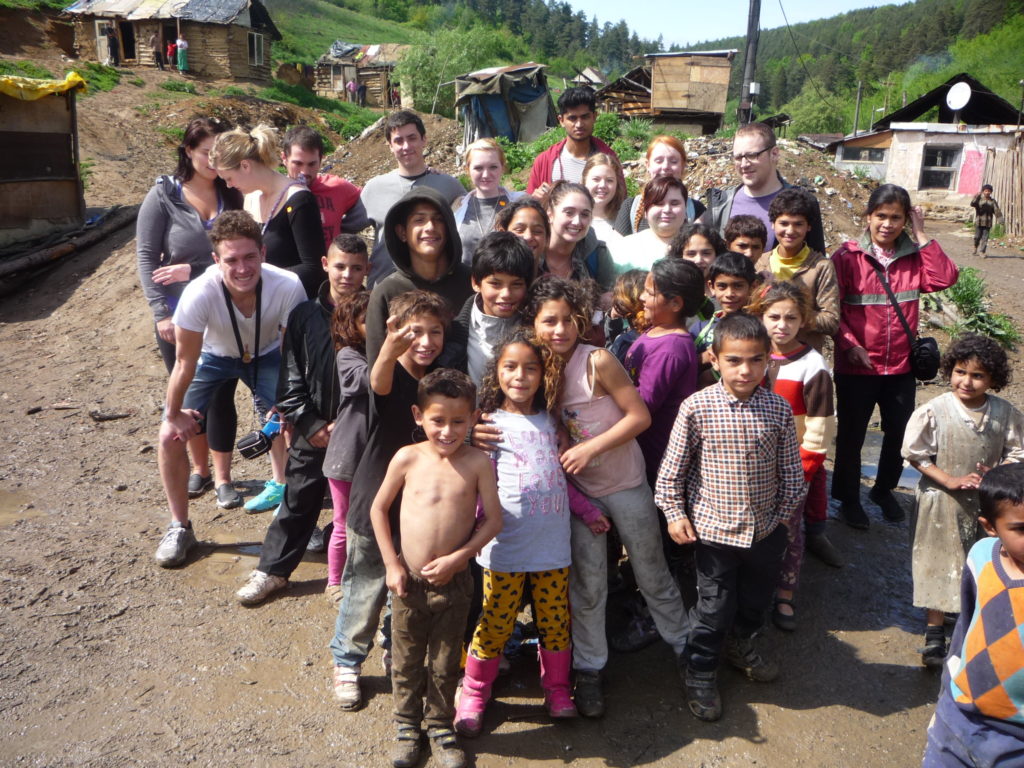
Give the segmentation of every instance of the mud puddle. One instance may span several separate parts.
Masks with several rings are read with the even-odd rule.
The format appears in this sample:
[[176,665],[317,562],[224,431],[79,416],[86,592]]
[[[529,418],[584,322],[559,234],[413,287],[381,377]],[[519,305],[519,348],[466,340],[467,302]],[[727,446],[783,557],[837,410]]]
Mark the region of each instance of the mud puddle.
[[[883,434],[881,430],[876,428],[868,428],[861,454],[862,458],[862,476],[871,479],[876,477],[878,469],[878,455],[882,444]],[[908,464],[905,464],[897,487],[913,490],[916,488],[921,476],[919,472]]]
[[41,516],[45,514],[44,510],[36,508],[32,501],[32,496],[24,492],[15,492],[0,490],[0,527],[6,527],[14,524],[19,521]]

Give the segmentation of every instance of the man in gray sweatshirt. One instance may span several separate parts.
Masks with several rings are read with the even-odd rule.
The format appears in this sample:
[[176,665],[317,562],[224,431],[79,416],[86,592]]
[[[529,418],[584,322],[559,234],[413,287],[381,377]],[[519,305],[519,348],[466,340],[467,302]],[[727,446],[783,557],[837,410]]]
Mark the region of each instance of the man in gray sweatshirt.
[[434,189],[450,203],[466,194],[466,190],[457,179],[449,175],[436,172],[428,168],[423,154],[425,146],[425,128],[419,116],[407,109],[390,114],[384,126],[386,141],[398,165],[397,169],[369,180],[363,189],[360,198],[374,227],[374,244],[371,257],[368,287],[372,287],[395,270],[384,235],[384,222],[389,210],[413,187],[424,186]]

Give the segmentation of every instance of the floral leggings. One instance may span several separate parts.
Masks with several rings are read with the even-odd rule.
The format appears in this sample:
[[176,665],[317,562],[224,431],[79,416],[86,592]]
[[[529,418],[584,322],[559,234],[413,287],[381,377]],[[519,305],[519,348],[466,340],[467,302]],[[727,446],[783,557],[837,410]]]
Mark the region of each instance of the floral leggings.
[[477,659],[488,660],[498,656],[511,636],[524,592],[528,584],[534,607],[536,624],[542,649],[553,651],[564,651],[570,647],[568,596],[568,567],[549,571],[507,573],[483,569],[483,606],[481,615],[472,640],[471,652]]

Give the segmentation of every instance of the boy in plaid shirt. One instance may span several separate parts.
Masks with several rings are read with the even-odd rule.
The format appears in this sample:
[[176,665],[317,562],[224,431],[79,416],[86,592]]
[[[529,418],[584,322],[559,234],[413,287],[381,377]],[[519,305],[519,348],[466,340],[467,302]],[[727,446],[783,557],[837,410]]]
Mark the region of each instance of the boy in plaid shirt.
[[752,640],[770,606],[781,558],[788,544],[785,523],[802,501],[805,489],[792,410],[784,399],[762,386],[769,359],[771,339],[759,319],[738,312],[724,317],[717,325],[712,346],[712,364],[722,377],[719,382],[690,396],[681,406],[657,478],[655,500],[667,518],[669,535],[679,544],[695,542],[699,597],[691,613],[692,629],[687,648],[684,682],[688,706],[696,717],[710,722],[721,717],[721,701],[717,686],[717,668],[723,649],[727,660],[754,681],[772,681],[777,675],[777,666],[759,657]]

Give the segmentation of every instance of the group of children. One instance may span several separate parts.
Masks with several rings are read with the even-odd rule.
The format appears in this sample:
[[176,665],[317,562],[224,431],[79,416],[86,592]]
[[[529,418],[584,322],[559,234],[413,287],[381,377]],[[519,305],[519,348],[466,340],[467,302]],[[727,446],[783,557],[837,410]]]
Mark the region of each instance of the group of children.
[[[796,629],[796,595],[804,550],[838,568],[844,560],[825,534],[827,511],[825,457],[837,425],[827,340],[842,330],[844,298],[833,261],[807,244],[819,215],[811,193],[790,186],[775,194],[768,211],[772,237],[758,216],[736,215],[720,233],[697,220],[682,225],[645,269],[622,272],[593,228],[596,195],[586,186],[561,180],[546,190],[546,199],[511,197],[496,205],[491,232],[481,234],[466,264],[451,203],[428,186],[413,188],[387,211],[383,236],[396,271],[364,290],[370,262],[365,244],[352,234],[336,237],[323,260],[333,307],[330,328],[336,358],[338,415],[308,439],[320,451],[334,506],[327,589],[340,603],[332,646],[335,697],[345,710],[361,704],[360,676],[390,593],[384,645],[394,687],[396,734],[391,760],[396,768],[418,763],[424,722],[438,763],[455,768],[466,763],[456,735],[477,736],[517,615],[528,602],[538,632],[541,685],[552,718],[603,715],[602,673],[608,661],[609,532],[613,530],[626,553],[652,628],[676,653],[690,711],[704,721],[722,716],[716,671],[722,658],[755,681],[771,681],[779,668],[759,654],[754,639],[767,614],[782,631]],[[947,657],[944,616],[963,609],[946,665],[943,699],[928,739],[959,717],[1003,733],[1016,733],[1024,694],[1003,672],[1022,655],[983,648],[989,591],[959,591],[964,558],[978,584],[1004,586],[1002,621],[1012,621],[1024,549],[1017,542],[1024,487],[1002,463],[1021,459],[1024,418],[1011,404],[991,394],[1009,381],[1009,364],[998,344],[970,334],[953,343],[942,362],[953,390],[916,410],[905,435],[904,456],[923,473],[913,524],[914,604],[928,609],[924,663],[939,667]],[[1005,701],[978,692],[975,656],[985,650]],[[697,594],[684,596],[672,570],[681,548],[695,565]],[[980,493],[985,532],[1001,537],[1004,546],[976,542]],[[492,164],[504,164],[497,145],[475,150]],[[637,210],[656,213],[663,201],[640,200]],[[988,477],[1003,483],[987,497]]]

